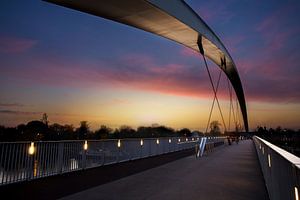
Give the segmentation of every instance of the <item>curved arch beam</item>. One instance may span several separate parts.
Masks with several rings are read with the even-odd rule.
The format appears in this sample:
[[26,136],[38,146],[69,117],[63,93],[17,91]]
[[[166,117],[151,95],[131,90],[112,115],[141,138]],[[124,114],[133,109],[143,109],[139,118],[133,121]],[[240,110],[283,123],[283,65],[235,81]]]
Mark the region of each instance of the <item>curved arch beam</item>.
[[170,4],[170,0],[47,0],[47,1],[70,8],[102,17],[108,19],[156,34],[184,45],[187,47],[199,52],[199,38],[201,38],[204,55],[215,63],[224,71],[231,83],[238,99],[243,118],[245,130],[248,131],[248,124],[247,111],[242,84],[234,62],[230,55],[221,41],[202,19],[182,0],[173,0]]

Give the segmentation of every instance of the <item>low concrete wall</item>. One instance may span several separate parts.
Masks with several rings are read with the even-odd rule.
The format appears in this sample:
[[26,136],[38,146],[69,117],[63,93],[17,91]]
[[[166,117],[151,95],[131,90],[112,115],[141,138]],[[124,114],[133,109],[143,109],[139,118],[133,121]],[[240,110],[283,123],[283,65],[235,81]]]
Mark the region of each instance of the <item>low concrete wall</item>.
[[253,139],[261,167],[270,199],[271,200],[300,200],[299,196],[300,190],[300,158],[254,135]]

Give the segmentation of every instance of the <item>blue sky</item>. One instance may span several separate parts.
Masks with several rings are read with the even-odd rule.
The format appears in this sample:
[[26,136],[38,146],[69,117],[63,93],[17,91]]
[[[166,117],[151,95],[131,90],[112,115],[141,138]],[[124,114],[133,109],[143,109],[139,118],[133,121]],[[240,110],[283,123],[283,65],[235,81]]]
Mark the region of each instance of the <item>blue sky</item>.
[[[41,1],[32,0],[24,1],[12,1],[0,2],[0,91],[0,124],[11,126],[40,118],[41,113],[47,112],[52,122],[79,124],[79,120],[88,120],[95,129],[102,123],[115,127],[125,124],[133,126],[161,123],[178,128],[183,127],[202,130],[208,117],[209,104],[212,100],[212,93],[201,57],[184,47],[165,39],[128,26]],[[300,37],[299,18],[300,2],[295,0],[285,1],[233,0],[221,2],[215,0],[207,1],[188,0],[187,2],[208,24],[222,40],[236,62],[244,87],[249,109],[250,125],[254,129],[257,125],[280,126],[299,128],[300,110],[300,84],[299,51]],[[221,98],[225,106],[228,101],[225,78],[221,88]],[[210,63],[215,76],[218,71],[217,67]],[[219,117],[216,112],[214,116],[218,121]],[[172,111],[177,110],[176,117]],[[121,118],[118,110],[122,111]]]

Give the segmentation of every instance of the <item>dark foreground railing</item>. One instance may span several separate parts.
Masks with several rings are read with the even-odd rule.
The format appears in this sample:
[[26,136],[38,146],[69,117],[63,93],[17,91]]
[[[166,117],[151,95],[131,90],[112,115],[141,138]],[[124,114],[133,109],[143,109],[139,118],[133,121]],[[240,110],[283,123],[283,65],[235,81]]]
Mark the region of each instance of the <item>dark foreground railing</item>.
[[[174,137],[170,138],[130,139],[112,140],[71,141],[39,142],[10,142],[0,143],[0,185],[2,185],[54,175],[90,168],[122,162],[159,155],[191,148],[194,148],[196,143],[199,143],[200,139],[196,137],[184,138]],[[217,144],[225,140],[223,137],[210,137],[207,142]]]
[[270,199],[273,200],[299,200],[300,178],[300,158],[272,144],[256,136],[253,139],[255,144],[257,153],[266,184]]

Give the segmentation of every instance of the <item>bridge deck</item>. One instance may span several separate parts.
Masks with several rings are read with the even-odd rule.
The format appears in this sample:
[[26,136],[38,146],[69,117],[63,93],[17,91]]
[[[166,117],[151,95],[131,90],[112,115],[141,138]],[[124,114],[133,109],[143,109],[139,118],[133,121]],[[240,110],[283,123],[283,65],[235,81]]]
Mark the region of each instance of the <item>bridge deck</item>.
[[268,197],[263,178],[255,151],[253,141],[244,141],[237,145],[221,148],[210,154],[199,159],[197,159],[193,156],[186,157],[164,165],[99,186],[65,197],[64,199],[82,199],[86,200],[91,199],[159,199],[208,199],[212,200],[219,199],[240,199],[238,200],[254,199],[258,200],[263,199],[268,199]]

